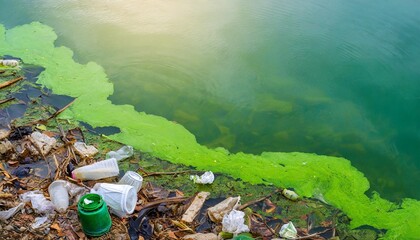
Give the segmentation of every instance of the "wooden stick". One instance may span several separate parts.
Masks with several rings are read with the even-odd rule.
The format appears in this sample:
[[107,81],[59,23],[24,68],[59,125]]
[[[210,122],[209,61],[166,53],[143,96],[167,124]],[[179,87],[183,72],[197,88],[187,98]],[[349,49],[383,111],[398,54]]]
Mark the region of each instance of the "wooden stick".
[[0,100],[0,104],[2,104],[6,103],[15,99],[13,96],[12,98],[11,98]]
[[23,77],[19,77],[2,83],[0,85],[0,89],[7,87],[23,79]]
[[320,235],[321,234],[325,233],[333,229],[326,229],[326,230],[312,234],[306,236],[294,238],[290,239],[292,240],[296,240],[309,239]]

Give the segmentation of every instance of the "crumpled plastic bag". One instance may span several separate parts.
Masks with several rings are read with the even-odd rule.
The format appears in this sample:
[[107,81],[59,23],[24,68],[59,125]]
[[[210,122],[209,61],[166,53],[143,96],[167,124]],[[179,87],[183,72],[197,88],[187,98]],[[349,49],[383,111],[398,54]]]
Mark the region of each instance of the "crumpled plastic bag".
[[47,200],[43,194],[38,190],[34,190],[36,191],[31,191],[24,193],[20,195],[20,199],[24,202],[28,202],[30,201],[34,210],[39,213],[50,213],[54,212],[54,206],[52,202]]
[[213,173],[211,171],[207,171],[202,175],[200,176],[196,175],[192,175],[190,176],[190,180],[193,180],[194,183],[203,184],[209,184],[213,183],[214,179],[215,178]]
[[241,211],[233,210],[228,214],[227,214],[223,217],[222,224],[222,231],[232,233],[236,235],[243,232],[248,232],[250,231],[248,226],[244,224],[245,221],[244,216],[245,218],[245,213]]
[[0,220],[3,221],[4,221],[10,218],[11,217],[25,206],[25,203],[20,203],[17,206],[9,209],[8,210],[0,211]]
[[236,209],[239,205],[240,200],[240,196],[236,197],[229,197],[218,204],[212,207],[208,208],[208,214],[210,218],[212,221],[217,223],[221,222],[224,216],[225,215],[234,209]]
[[292,222],[291,221],[283,225],[280,230],[279,233],[282,238],[291,239],[293,239],[297,237],[297,231]]

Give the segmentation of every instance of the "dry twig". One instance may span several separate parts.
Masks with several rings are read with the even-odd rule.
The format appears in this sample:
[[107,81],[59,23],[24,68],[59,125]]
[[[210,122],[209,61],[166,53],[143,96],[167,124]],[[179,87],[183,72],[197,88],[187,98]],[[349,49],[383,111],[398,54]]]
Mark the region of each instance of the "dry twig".
[[0,89],[7,87],[17,82],[22,80],[24,78],[22,77],[17,77],[19,78],[12,79],[8,81],[4,82],[0,84]]

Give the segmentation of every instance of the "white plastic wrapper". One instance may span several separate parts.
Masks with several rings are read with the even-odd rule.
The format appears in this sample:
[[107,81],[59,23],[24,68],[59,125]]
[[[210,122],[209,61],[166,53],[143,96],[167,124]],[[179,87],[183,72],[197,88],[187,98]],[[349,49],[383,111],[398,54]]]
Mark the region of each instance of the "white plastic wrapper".
[[114,158],[118,161],[120,161],[132,156],[133,156],[133,147],[131,146],[123,146],[123,147],[116,151],[111,151],[106,154],[106,157],[109,158]]
[[222,231],[232,233],[235,235],[245,232],[249,232],[249,228],[248,226],[244,224],[245,220],[244,218],[245,214],[244,212],[235,210],[233,210],[228,214],[227,214],[223,217],[222,224]]
[[292,222],[291,221],[283,225],[280,230],[279,233],[282,238],[291,239],[293,239],[297,237],[297,231]]
[[54,211],[54,204],[50,201],[48,201],[40,191],[36,190],[37,191],[31,191],[24,193],[20,195],[20,199],[24,202],[28,202],[30,201],[34,210],[39,213],[50,213]]
[[11,217],[25,206],[25,203],[21,203],[17,206],[9,209],[8,210],[0,211],[0,220],[3,221],[4,221],[10,218]]
[[48,217],[46,216],[42,217],[39,217],[35,218],[35,220],[33,224],[30,226],[34,229],[37,229],[38,228],[42,225],[48,221]]
[[207,171],[202,175],[201,176],[195,175],[191,175],[190,178],[194,183],[203,184],[212,184],[214,181],[214,175],[211,171]]

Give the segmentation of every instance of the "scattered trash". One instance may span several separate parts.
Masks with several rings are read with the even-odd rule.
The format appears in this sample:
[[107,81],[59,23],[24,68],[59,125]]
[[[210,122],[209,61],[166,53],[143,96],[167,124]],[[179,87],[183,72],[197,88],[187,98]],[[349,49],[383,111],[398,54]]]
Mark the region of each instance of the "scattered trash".
[[297,237],[297,231],[295,227],[291,221],[286,224],[284,224],[281,228],[279,232],[280,236],[287,239],[292,239]]
[[233,210],[232,211],[224,216],[222,222],[222,230],[226,232],[232,233],[236,235],[243,232],[249,232],[249,227],[243,223],[245,222],[244,216],[245,218],[245,213],[241,211]]
[[73,145],[75,149],[75,151],[76,153],[83,158],[89,157],[93,156],[98,153],[98,151],[95,147],[90,145],[86,145],[85,143],[81,142],[77,142]]
[[290,200],[295,201],[299,199],[299,197],[294,191],[290,190],[289,190],[285,188],[284,190],[283,188],[282,195],[285,197]]
[[39,150],[42,155],[47,155],[52,148],[53,148],[56,143],[56,139],[48,136],[39,132],[33,132],[31,135],[31,142],[36,146],[37,150]]
[[201,176],[195,175],[191,175],[190,178],[194,183],[203,184],[210,184],[214,182],[214,175],[211,171],[207,171],[202,175]]
[[24,193],[20,195],[20,199],[24,202],[28,202],[30,201],[34,210],[39,213],[50,213],[54,211],[54,206],[52,202],[47,200],[43,194],[38,190],[34,190],[36,191],[31,191]]
[[16,213],[22,209],[25,205],[25,203],[20,203],[17,206],[9,209],[8,210],[0,211],[0,220],[3,221],[7,220],[8,219],[14,215]]
[[246,233],[248,235],[242,234],[240,234],[232,238],[232,240],[256,240],[251,236],[250,235],[252,234]]
[[121,184],[130,185],[134,187],[137,193],[140,189],[141,189],[143,180],[142,176],[135,172],[131,171],[127,171],[118,183]]
[[19,66],[19,62],[18,60],[10,59],[2,59],[1,61],[0,59],[0,64],[4,66],[13,67],[17,67]]
[[31,226],[32,229],[36,229],[40,227],[40,226],[44,224],[48,221],[48,217],[46,216],[42,217],[39,217],[35,218],[35,221]]
[[188,208],[185,212],[182,217],[182,221],[189,223],[193,222],[193,221],[201,209],[207,197],[211,195],[210,194],[209,192],[201,192],[197,194]]
[[217,223],[222,221],[224,215],[235,209],[239,206],[240,198],[240,196],[236,197],[229,197],[215,206],[208,208],[208,215],[212,221]]
[[102,183],[96,183],[91,191],[93,193],[101,195],[103,199],[116,215],[120,217],[125,217],[129,214],[133,213],[137,200],[137,193],[133,186],[127,185],[118,184]]
[[81,223],[83,231],[86,235],[93,236],[100,236],[106,233],[110,230],[112,223],[110,215],[108,211],[107,204],[99,194],[90,193],[81,197],[78,203],[78,213],[79,219]]
[[78,185],[65,181],[64,187],[65,187],[68,193],[70,198],[74,198],[74,201],[77,202],[78,202],[81,196],[86,194],[88,191],[86,188],[78,186]]
[[112,159],[103,160],[90,165],[84,166],[73,170],[72,174],[72,178],[82,180],[95,180],[116,176],[119,174],[119,169],[117,161],[115,158],[110,158]]
[[69,205],[69,195],[65,186],[67,182],[63,180],[57,180],[53,182],[52,182],[48,188],[48,190],[51,200],[54,205],[56,210],[61,213],[65,212]]
[[14,170],[13,170],[12,174],[19,178],[23,178],[29,176],[29,175],[31,172],[31,168],[26,166],[19,166]]
[[118,161],[125,159],[129,157],[133,156],[133,147],[131,146],[123,146],[123,147],[116,151],[111,151],[106,154],[106,157],[109,158],[114,158]]

